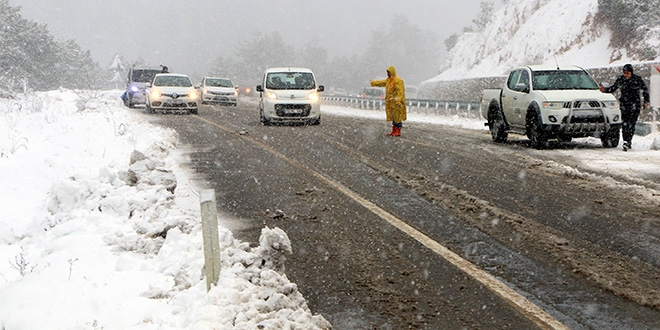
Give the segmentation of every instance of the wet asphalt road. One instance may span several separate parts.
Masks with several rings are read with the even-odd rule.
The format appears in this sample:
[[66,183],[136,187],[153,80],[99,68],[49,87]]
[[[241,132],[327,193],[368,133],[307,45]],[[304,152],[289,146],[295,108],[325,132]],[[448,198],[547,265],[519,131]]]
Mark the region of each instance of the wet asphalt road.
[[[660,224],[655,203],[633,203],[634,193],[607,188],[597,179],[571,178],[549,166],[554,162],[529,149],[524,143],[493,144],[487,132],[476,132],[424,124],[405,124],[402,138],[387,138],[387,122],[324,115],[320,126],[260,126],[255,102],[244,102],[237,107],[203,106],[198,115],[148,115],[152,122],[175,129],[189,153],[190,167],[200,175],[199,188],[215,188],[220,216],[236,238],[256,245],[262,227],[280,227],[289,235],[294,251],[287,261],[287,277],[299,287],[313,312],[323,315],[337,329],[530,329],[544,327],[537,317],[513,305],[489,288],[365,206],[366,200],[489,273],[569,329],[660,329],[660,309],[656,303],[660,271]],[[347,195],[345,188],[362,199]]]

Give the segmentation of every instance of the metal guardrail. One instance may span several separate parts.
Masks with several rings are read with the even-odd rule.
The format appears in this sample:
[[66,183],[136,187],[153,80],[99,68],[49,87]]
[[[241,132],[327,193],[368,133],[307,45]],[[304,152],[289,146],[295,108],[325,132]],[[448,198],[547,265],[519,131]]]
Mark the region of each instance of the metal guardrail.
[[[409,113],[417,113],[429,115],[448,116],[453,116],[455,115],[467,118],[481,118],[480,111],[480,102],[476,101],[452,101],[425,99],[406,99],[407,109]],[[383,99],[371,98],[366,98],[350,96],[323,96],[322,99],[325,104],[340,106],[366,110],[385,110],[385,103]]]

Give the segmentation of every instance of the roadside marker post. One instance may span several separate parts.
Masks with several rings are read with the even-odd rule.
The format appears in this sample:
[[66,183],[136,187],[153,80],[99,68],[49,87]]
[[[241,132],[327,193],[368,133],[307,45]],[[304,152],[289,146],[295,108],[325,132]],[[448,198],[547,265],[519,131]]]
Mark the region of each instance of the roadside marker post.
[[213,189],[208,189],[200,191],[200,201],[202,224],[203,239],[205,263],[205,271],[207,288],[207,292],[210,291],[211,287],[217,284],[221,268],[220,257],[218,231],[217,210],[216,208],[215,193]]

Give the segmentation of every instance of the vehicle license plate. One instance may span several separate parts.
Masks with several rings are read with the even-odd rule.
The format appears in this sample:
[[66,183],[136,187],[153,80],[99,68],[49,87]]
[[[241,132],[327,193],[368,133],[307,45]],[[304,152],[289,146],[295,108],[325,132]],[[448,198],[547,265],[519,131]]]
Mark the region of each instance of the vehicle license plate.
[[301,114],[302,112],[302,110],[300,109],[285,109],[285,113],[290,114]]

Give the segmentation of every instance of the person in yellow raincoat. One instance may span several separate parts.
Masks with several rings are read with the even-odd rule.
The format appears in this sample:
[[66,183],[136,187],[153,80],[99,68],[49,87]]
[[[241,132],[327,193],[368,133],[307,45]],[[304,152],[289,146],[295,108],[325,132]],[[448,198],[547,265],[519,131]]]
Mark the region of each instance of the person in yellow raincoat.
[[387,70],[387,78],[383,80],[371,80],[370,84],[374,87],[385,87],[385,93],[386,121],[392,121],[392,132],[387,135],[390,136],[400,136],[403,122],[407,119],[406,114],[406,105],[404,81],[396,75],[396,69],[391,65]]

